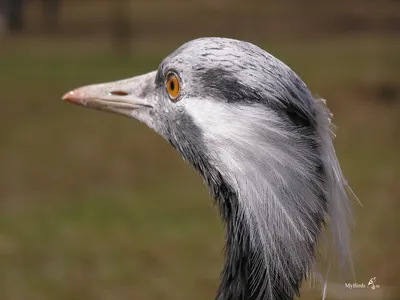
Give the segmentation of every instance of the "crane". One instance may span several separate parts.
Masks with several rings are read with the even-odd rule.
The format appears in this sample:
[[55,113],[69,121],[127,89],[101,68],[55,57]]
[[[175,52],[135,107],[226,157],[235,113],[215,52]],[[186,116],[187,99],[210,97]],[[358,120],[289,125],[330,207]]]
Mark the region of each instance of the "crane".
[[[259,47],[248,42],[225,38],[210,38],[195,39],[184,44],[165,58],[156,71],[124,80],[81,87],[65,94],[63,99],[74,104],[124,115],[142,122],[166,139],[203,178],[219,209],[226,233],[225,261],[221,275],[221,283],[216,296],[216,300],[290,300],[299,295],[300,282],[314,272],[317,243],[322,237],[330,236],[340,266],[345,267],[352,264],[349,240],[349,227],[351,220],[350,198],[354,195],[343,175],[333,145],[333,129],[330,112],[323,100],[314,98],[304,82],[284,63]],[[325,227],[329,227],[330,231],[325,232]]]

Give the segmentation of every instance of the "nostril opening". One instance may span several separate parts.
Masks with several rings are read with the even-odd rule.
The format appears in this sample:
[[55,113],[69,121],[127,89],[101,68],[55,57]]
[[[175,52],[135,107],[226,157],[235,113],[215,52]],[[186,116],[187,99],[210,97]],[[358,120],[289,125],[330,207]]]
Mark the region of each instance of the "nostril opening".
[[128,94],[127,92],[123,91],[111,91],[110,93],[111,95],[120,96],[127,96]]

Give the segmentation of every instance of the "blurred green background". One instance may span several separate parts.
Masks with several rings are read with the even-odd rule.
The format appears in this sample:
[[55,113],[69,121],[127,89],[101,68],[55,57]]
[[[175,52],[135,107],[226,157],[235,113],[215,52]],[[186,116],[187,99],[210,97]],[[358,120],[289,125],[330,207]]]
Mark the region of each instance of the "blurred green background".
[[[217,210],[198,176],[162,138],[134,120],[80,108],[61,102],[61,96],[70,89],[91,83],[121,79],[154,70],[165,56],[186,41],[201,36],[224,36],[247,40],[259,45],[285,62],[299,74],[313,92],[327,99],[337,127],[336,149],[345,175],[364,206],[353,203],[356,223],[352,235],[352,246],[358,283],[366,283],[374,276],[380,289],[346,290],[340,282],[328,285],[328,299],[400,299],[397,288],[400,284],[400,237],[398,215],[400,185],[400,1],[371,1],[281,1],[191,0],[117,1],[71,0],[59,2],[23,1],[23,22],[6,20],[8,0],[0,0],[0,139],[0,299],[12,300],[61,299],[214,299],[223,260],[224,231]],[[319,292],[305,284],[301,299],[319,299]]]

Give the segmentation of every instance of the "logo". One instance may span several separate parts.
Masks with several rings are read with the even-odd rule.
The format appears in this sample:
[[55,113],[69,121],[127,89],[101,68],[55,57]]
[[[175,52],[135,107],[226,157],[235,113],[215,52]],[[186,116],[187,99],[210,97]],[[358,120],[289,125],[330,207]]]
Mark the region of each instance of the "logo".
[[376,283],[376,277],[374,277],[370,279],[367,285],[364,283],[356,283],[358,282],[350,283],[345,283],[345,288],[350,289],[365,289],[367,288],[373,290],[378,289],[381,287],[377,284]]

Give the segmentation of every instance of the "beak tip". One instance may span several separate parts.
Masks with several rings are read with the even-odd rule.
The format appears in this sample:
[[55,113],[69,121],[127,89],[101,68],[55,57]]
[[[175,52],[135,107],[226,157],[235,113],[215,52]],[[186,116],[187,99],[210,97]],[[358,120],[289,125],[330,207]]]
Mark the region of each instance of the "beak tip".
[[80,104],[81,102],[81,100],[78,94],[73,91],[70,91],[68,92],[62,96],[62,100],[65,101],[76,104]]
[[67,93],[62,96],[62,100],[67,101],[71,99],[74,93],[72,92],[74,91],[71,91]]

